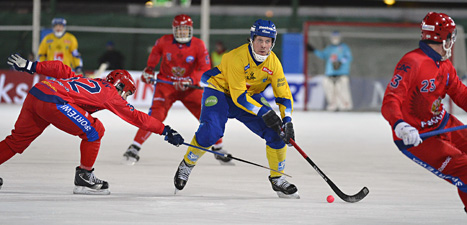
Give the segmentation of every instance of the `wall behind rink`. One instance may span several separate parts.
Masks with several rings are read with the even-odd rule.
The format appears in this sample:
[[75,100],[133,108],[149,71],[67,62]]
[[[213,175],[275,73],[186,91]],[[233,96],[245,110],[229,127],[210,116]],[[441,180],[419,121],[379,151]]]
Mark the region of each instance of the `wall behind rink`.
[[[46,78],[38,74],[30,75],[26,73],[9,70],[0,70],[0,104],[22,104],[29,90],[32,86]],[[382,100],[387,81],[381,79],[354,77],[350,77],[351,83],[353,102],[354,100],[355,110],[364,111],[371,111],[380,110]],[[141,109],[146,109],[151,105],[153,94],[153,85],[146,84],[140,80],[141,71],[129,71],[135,80],[135,84],[137,89],[136,93],[128,98],[128,102]],[[319,76],[310,77],[308,83],[308,110],[323,110],[326,103],[323,88],[321,84],[324,75],[317,75]],[[304,78],[303,74],[292,74],[288,73],[286,77],[293,96],[295,110],[304,110],[305,95]],[[278,108],[274,101],[274,95],[271,87],[268,87],[264,93],[265,97],[276,110]],[[184,107],[181,102],[176,102],[174,107]],[[103,77],[111,71],[105,71],[101,76]],[[87,75],[93,72],[88,70]]]

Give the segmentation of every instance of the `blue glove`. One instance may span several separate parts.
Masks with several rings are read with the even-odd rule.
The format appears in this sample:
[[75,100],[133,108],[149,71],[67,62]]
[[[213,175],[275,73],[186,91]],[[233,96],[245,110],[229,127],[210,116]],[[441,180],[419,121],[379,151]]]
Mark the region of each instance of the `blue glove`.
[[34,74],[36,71],[37,62],[32,62],[23,58],[20,55],[16,54],[12,54],[8,59],[7,64],[8,64],[14,68],[16,70],[22,72],[27,72],[31,74]]
[[170,143],[178,147],[180,145],[184,143],[184,140],[182,136],[176,131],[172,129],[171,128],[170,126],[166,125],[162,133],[165,137],[164,139]]

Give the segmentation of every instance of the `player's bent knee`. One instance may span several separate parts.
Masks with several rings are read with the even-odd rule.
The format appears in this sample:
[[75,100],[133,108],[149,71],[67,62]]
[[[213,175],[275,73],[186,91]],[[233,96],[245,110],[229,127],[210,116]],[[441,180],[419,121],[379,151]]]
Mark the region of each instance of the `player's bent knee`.
[[221,128],[211,126],[209,123],[203,123],[205,124],[201,125],[196,133],[196,137],[197,141],[200,146],[207,147],[211,146],[217,142],[222,136],[222,132],[223,132]]
[[105,131],[105,129],[101,121],[96,118],[94,118],[94,120],[89,128],[85,130],[83,134],[79,136],[81,137],[81,138],[90,142],[101,140],[104,135]]

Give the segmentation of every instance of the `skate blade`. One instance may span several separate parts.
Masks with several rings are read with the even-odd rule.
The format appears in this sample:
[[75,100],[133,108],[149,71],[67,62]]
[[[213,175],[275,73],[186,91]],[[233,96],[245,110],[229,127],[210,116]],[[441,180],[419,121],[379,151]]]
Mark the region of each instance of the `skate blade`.
[[136,164],[137,160],[135,158],[129,157],[123,157],[122,163],[126,165],[130,165],[131,166],[135,164]]
[[176,188],[175,187],[174,194],[175,196],[178,192],[182,191],[180,190]]
[[93,195],[109,195],[110,193],[111,192],[107,189],[97,189],[99,190],[89,188],[87,187],[79,186],[75,186],[73,192],[73,194]]
[[289,194],[289,195],[283,193],[279,191],[276,191],[276,192],[278,196],[278,197],[282,198],[293,199],[300,199],[300,197],[298,191],[293,194]]

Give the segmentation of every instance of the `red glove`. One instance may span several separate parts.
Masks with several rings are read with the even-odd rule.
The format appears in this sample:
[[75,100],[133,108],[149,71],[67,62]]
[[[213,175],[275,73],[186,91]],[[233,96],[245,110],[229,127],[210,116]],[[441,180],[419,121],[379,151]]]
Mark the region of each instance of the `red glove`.
[[155,75],[154,69],[150,67],[146,67],[143,72],[141,76],[141,80],[146,83],[151,84],[153,84],[154,83]]
[[187,77],[188,78],[183,78],[180,80],[174,82],[174,86],[176,90],[180,91],[184,91],[188,89],[189,88],[188,85],[192,85],[193,83],[191,78]]

